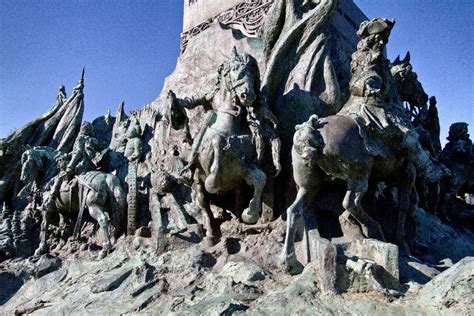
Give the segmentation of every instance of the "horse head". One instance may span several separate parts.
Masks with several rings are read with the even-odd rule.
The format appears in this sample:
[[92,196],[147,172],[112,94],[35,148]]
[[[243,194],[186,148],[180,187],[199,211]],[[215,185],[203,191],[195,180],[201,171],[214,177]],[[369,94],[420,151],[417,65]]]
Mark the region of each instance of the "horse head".
[[322,152],[323,141],[317,129],[321,127],[318,115],[312,115],[308,121],[295,127],[296,131],[294,135],[293,142],[293,148],[296,153],[309,165],[313,165],[320,156]]
[[20,180],[25,183],[31,183],[37,180],[38,172],[38,160],[35,153],[35,149],[27,149],[22,155],[21,160],[21,164],[22,166],[21,171]]
[[234,47],[230,60],[219,67],[219,72],[220,78],[224,81],[227,89],[232,92],[240,104],[246,107],[251,107],[257,98],[259,81],[259,71],[257,61],[250,55],[246,53],[238,53],[237,49]]
[[48,177],[47,179],[52,176],[56,175],[57,171],[58,163],[58,158],[61,154],[54,149],[49,147],[37,146],[38,147],[29,148],[22,153],[21,162],[21,166],[22,164],[20,179],[22,182],[29,183],[36,181],[44,181],[43,177]]
[[426,105],[428,101],[428,96],[425,92],[422,85],[418,80],[418,76],[413,70],[413,68],[410,62],[410,53],[408,52],[405,58],[401,61],[399,56],[391,66],[391,72],[398,88],[398,92],[402,100],[408,102],[412,108],[420,108]]

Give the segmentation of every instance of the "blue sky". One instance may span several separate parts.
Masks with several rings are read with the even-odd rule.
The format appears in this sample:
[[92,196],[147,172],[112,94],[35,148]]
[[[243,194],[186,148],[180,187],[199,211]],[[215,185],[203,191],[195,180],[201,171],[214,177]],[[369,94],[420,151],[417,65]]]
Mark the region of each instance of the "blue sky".
[[[110,108],[113,114],[120,101],[125,100],[127,110],[138,108],[150,102],[159,95],[165,78],[174,68],[179,52],[179,37],[182,27],[183,0],[0,0],[0,137],[4,137],[14,129],[46,112],[52,104],[60,84],[65,84],[68,94],[79,78],[82,67],[86,66],[85,91],[85,119],[90,120],[105,113]],[[437,95],[442,127],[442,142],[446,136],[449,124],[456,121],[470,122],[471,135],[474,130],[473,104],[474,98],[473,65],[473,27],[471,21],[474,11],[474,0],[354,0],[369,18],[379,16],[397,19],[388,48],[388,56],[392,59],[410,49],[414,68],[429,95]]]

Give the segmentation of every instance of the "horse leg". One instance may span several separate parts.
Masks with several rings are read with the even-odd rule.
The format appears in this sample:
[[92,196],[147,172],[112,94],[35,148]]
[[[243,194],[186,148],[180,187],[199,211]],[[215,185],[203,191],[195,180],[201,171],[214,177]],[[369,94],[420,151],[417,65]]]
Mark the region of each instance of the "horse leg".
[[396,234],[396,240],[402,254],[410,255],[410,250],[406,240],[405,227],[407,214],[409,213],[410,209],[410,199],[412,191],[415,189],[416,173],[416,169],[414,165],[410,163],[406,163],[401,176],[401,180],[399,184],[398,205],[399,203],[398,214],[398,218]]
[[98,257],[100,259],[104,258],[110,251],[112,248],[112,243],[110,237],[108,220],[107,217],[101,207],[95,204],[87,204],[87,206],[89,210],[90,215],[98,222],[103,231],[104,236],[105,240],[103,244],[103,248]]
[[368,179],[361,179],[357,181],[350,181],[348,184],[348,189],[345,196],[343,203],[344,209],[348,212],[358,221],[362,228],[363,234],[368,238],[374,238],[385,242],[385,238],[380,225],[377,221],[373,220],[363,209],[361,203],[362,199],[368,188]]
[[212,153],[213,157],[212,164],[209,171],[209,175],[206,177],[205,184],[205,190],[211,194],[215,194],[220,190],[221,186],[221,180],[220,178],[222,166],[221,165],[222,156],[222,152],[224,145],[224,139],[220,136],[217,135],[212,138],[211,142],[213,150]]
[[253,224],[257,222],[260,216],[262,207],[262,195],[266,182],[266,174],[261,170],[254,166],[251,166],[248,170],[247,176],[245,178],[246,182],[254,187],[254,194],[251,200],[247,209],[245,209],[242,215],[242,220],[246,223]]
[[34,254],[37,256],[44,254],[48,251],[47,246],[47,233],[49,225],[50,217],[50,212],[44,211],[42,213],[42,218],[40,234],[40,243]]
[[198,179],[195,183],[194,189],[196,193],[195,196],[197,204],[198,203],[203,219],[203,225],[206,232],[204,239],[206,246],[211,247],[217,243],[221,236],[220,228],[217,224],[212,212],[210,208],[209,202],[204,186],[204,185],[198,176]]
[[59,229],[60,227],[63,231],[66,227],[67,225],[67,220],[63,214],[61,213],[59,213]]
[[297,260],[295,252],[295,248],[294,243],[297,230],[297,223],[300,223],[302,216],[306,209],[306,205],[308,200],[308,191],[306,188],[300,187],[298,191],[297,196],[294,202],[290,206],[287,210],[287,226],[285,240],[283,249],[280,260],[285,269],[292,274],[296,274],[302,271],[302,267],[301,263]]

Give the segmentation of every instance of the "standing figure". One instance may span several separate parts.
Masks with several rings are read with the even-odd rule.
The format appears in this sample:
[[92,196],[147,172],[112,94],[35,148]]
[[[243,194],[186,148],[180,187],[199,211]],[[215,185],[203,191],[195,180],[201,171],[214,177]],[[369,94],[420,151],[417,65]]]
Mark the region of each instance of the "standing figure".
[[124,154],[128,161],[128,176],[127,174],[128,192],[127,198],[128,206],[128,219],[127,232],[129,235],[133,235],[137,227],[137,211],[138,207],[137,202],[137,194],[138,190],[137,185],[137,172],[138,166],[142,153],[142,142],[140,138],[142,133],[140,125],[136,117],[134,116],[130,119],[130,124],[126,133],[128,139],[126,145]]
[[474,186],[474,148],[468,132],[468,124],[463,122],[459,122],[451,125],[449,131],[448,142],[440,155],[440,160],[448,167],[451,172],[451,176],[444,183],[441,196],[442,202],[437,214],[440,218],[448,220],[453,216],[453,208],[456,199],[456,195],[460,193],[461,188],[464,186],[470,191]]

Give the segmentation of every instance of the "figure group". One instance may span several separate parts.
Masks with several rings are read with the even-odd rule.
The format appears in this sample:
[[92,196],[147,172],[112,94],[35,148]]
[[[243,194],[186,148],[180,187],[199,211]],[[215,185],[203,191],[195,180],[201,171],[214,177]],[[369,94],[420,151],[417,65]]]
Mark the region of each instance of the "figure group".
[[[163,238],[167,230],[164,218],[164,205],[174,214],[176,228],[173,233],[184,232],[191,223],[199,221],[204,229],[204,246],[214,246],[222,238],[221,219],[216,217],[211,207],[217,195],[235,194],[233,216],[250,225],[266,221],[262,216],[265,190],[287,192],[290,202],[286,212],[287,227],[281,262],[290,270],[297,264],[295,241],[300,222],[306,223],[304,229],[310,229],[305,221],[317,211],[319,195],[326,182],[336,178],[346,183],[339,223],[344,236],[351,239],[370,238],[387,241],[383,228],[363,207],[362,201],[369,189],[381,181],[392,184],[398,189],[396,234],[394,239],[403,253],[409,253],[412,246],[405,233],[405,222],[419,205],[434,201],[434,212],[447,220],[456,212],[451,209],[459,192],[471,193],[474,186],[474,151],[465,122],[451,125],[446,147],[442,150],[439,141],[439,126],[435,97],[429,99],[411,66],[409,53],[402,61],[399,57],[391,64],[384,52],[395,21],[378,18],[362,23],[357,34],[360,39],[350,65],[351,74],[346,101],[335,78],[333,66],[324,46],[326,29],[338,1],[305,1],[301,6],[301,23],[288,15],[283,27],[269,26],[265,35],[266,73],[261,76],[257,60],[249,54],[233,49],[228,60],[220,65],[216,73],[216,83],[189,97],[178,96],[172,91],[168,91],[166,110],[161,119],[175,129],[183,129],[183,144],[189,144],[189,155],[182,157],[177,145],[154,152],[145,146],[143,130],[139,115],[135,113],[129,118],[121,105],[113,122],[108,115],[104,120],[108,137],[96,135],[94,124],[83,122],[70,152],[42,146],[26,150],[22,155],[21,180],[26,184],[34,184],[41,192],[39,209],[43,217],[38,255],[47,251],[47,234],[51,213],[60,213],[62,225],[72,220],[75,238],[80,236],[85,209],[100,226],[105,238],[100,257],[107,255],[113,248],[114,243],[122,234],[135,235],[144,224],[139,190],[148,192],[150,228]],[[318,61],[313,65],[300,65],[311,51],[302,50],[294,56],[296,63],[277,69],[288,48],[289,37],[305,46],[310,39],[318,42]],[[312,91],[316,76],[306,77],[300,86],[288,84],[299,80],[296,70],[317,71],[323,72],[324,90]],[[201,106],[204,114],[196,133],[190,133],[188,113]],[[193,207],[199,211],[194,219],[187,211],[180,196],[190,190]],[[288,86],[309,90],[311,97],[304,98],[302,93],[290,100]],[[289,174],[293,177],[297,192],[291,196]],[[284,7],[275,6],[273,14],[282,15]],[[277,73],[283,69],[289,70],[285,76]],[[283,212],[274,209],[274,217]],[[284,117],[297,112],[296,117]],[[292,141],[285,134],[292,134]]]

